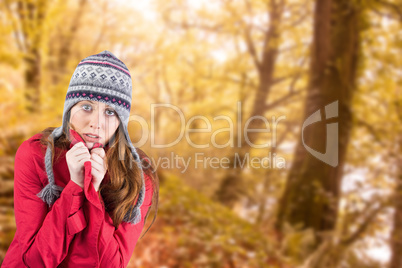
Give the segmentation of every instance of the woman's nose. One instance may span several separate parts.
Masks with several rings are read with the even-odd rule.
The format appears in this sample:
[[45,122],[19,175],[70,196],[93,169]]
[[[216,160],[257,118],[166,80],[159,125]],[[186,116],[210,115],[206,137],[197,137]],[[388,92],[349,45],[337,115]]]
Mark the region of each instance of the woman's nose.
[[95,111],[94,113],[93,111],[90,122],[90,127],[96,129],[100,129],[102,123],[101,114],[99,112]]

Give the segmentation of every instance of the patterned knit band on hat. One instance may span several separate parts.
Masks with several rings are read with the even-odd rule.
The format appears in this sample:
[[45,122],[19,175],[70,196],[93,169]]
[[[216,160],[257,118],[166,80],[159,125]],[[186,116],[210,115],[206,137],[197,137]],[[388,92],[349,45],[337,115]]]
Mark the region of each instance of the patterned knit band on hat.
[[[132,86],[131,76],[129,71],[125,64],[110,52],[106,50],[100,53],[90,56],[80,61],[71,78],[67,92],[64,106],[62,126],[54,129],[49,138],[54,140],[62,135],[68,124],[68,114],[71,108],[78,102],[85,100],[89,100],[102,102],[114,108],[121,122],[127,144],[130,148],[135,161],[137,162],[137,166],[141,168],[140,158],[130,139],[127,129],[131,106]],[[38,195],[38,196],[49,205],[53,204],[59,197],[63,188],[55,184],[52,163],[51,164],[52,154],[49,144],[45,156],[45,165],[49,183]],[[145,185],[142,169],[140,172],[142,179],[142,187],[139,194],[137,202],[133,208],[133,213],[128,212],[124,217],[124,221],[135,224],[139,222],[141,218],[140,206],[142,205],[145,195]]]

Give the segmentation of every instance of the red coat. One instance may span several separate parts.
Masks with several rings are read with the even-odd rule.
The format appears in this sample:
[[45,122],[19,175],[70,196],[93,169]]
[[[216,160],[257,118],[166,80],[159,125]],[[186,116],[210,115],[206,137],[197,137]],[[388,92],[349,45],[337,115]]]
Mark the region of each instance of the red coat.
[[[38,133],[22,143],[18,149],[15,158],[14,185],[14,207],[17,230],[14,238],[6,254],[2,267],[117,267],[126,267],[131,257],[144,225],[144,219],[152,202],[152,183],[150,178],[144,171],[144,176],[146,192],[144,201],[140,208],[141,212],[141,221],[135,225],[123,221],[116,230],[113,224],[112,220],[91,183],[88,188],[88,176],[92,177],[90,173],[85,174],[86,182],[85,194],[83,189],[71,180],[65,156],[66,149],[53,166],[54,176],[56,185],[65,187],[60,196],[50,208],[37,195],[48,183],[44,161],[44,153],[46,149],[40,144],[39,140],[42,134]],[[57,156],[61,148],[55,148]],[[88,160],[85,164],[91,163]]]

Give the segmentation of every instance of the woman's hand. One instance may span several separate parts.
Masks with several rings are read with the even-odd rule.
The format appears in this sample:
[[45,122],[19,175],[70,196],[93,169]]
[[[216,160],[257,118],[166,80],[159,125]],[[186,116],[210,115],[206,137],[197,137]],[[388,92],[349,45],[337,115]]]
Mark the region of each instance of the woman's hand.
[[82,188],[84,188],[84,162],[89,161],[91,156],[88,149],[83,143],[84,142],[80,142],[76,144],[66,153],[66,159],[70,175],[71,180],[75,182],[77,184]]
[[92,149],[90,154],[91,156],[90,160],[92,165],[92,171],[91,171],[93,178],[92,182],[94,187],[97,192],[102,181],[103,180],[107,170],[107,162],[105,156],[105,152],[103,148],[94,148],[96,149]]

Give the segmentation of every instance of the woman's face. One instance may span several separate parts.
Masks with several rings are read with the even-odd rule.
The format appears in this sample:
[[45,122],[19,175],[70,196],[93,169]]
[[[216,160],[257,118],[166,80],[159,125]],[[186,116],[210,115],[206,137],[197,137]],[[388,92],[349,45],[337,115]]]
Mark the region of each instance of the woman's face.
[[75,129],[84,139],[88,148],[91,149],[95,143],[100,143],[104,146],[108,143],[110,139],[115,132],[119,125],[120,121],[116,111],[110,106],[101,102],[85,100],[77,103],[71,108],[70,122],[75,128]]

